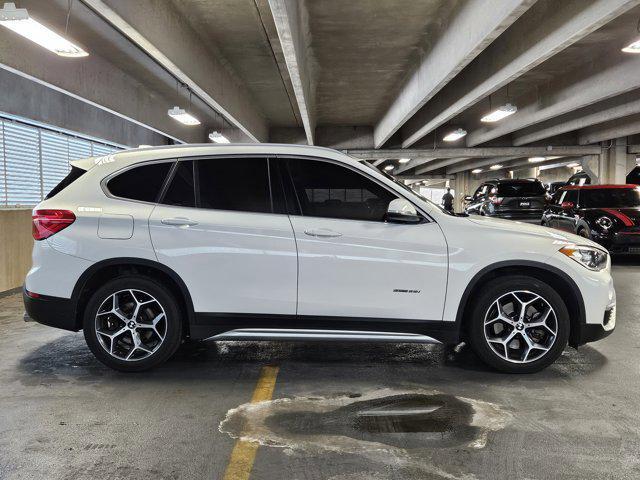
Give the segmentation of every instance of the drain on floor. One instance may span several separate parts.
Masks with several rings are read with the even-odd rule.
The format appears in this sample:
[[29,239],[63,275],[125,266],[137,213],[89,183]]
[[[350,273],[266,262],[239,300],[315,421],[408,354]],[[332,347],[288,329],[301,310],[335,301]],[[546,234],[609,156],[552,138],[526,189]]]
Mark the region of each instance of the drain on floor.
[[226,418],[220,425],[220,430],[234,437],[267,445],[297,450],[323,450],[359,453],[383,450],[402,455],[413,449],[433,449],[466,446],[472,448],[481,448],[485,446],[488,433],[504,428],[511,415],[495,404],[424,390],[397,390],[385,389],[368,392],[363,392],[361,396],[343,395],[336,397],[302,397],[279,399],[253,404],[245,404],[229,411]]

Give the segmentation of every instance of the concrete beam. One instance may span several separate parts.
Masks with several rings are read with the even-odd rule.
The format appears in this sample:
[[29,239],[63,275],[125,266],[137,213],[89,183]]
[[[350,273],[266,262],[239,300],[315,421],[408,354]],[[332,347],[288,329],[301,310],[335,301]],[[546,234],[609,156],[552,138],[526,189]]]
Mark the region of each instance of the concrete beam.
[[640,154],[640,145],[629,145],[627,149],[629,154]]
[[526,146],[522,147],[495,147],[461,148],[413,149],[386,149],[382,150],[348,149],[344,152],[354,157],[368,160],[386,158],[411,158],[412,160],[406,164],[408,170],[422,165],[430,160],[467,157],[485,158],[489,157],[512,156],[518,157],[531,156],[588,155],[601,153],[601,148],[597,146],[543,146],[531,147]]
[[639,4],[638,0],[605,0],[571,1],[542,0],[537,2],[520,20],[514,27],[508,30],[493,43],[437,96],[432,104],[428,104],[409,121],[403,131],[404,140],[402,146],[407,148],[426,135],[505,85],[524,74],[567,47],[578,41],[629,9]]
[[524,167],[526,166],[532,168],[551,164],[558,163],[558,158],[547,160],[547,161],[534,164],[530,163],[527,159],[514,161],[509,163],[505,163],[502,168],[494,170],[496,172],[504,170],[512,169],[520,167]]
[[448,167],[455,164],[460,163],[464,161],[469,160],[470,157],[463,157],[459,158],[447,159],[429,163],[422,167],[416,169],[416,174],[423,174],[441,168]]
[[214,48],[201,40],[170,2],[155,0],[138,0],[134,2],[127,0],[80,0],[128,38],[154,60],[189,88],[193,93],[227,120],[242,131],[253,141],[268,141],[268,126],[266,120],[251,99],[248,91],[235,76],[230,73],[230,68]]
[[437,181],[444,181],[453,179],[455,177],[452,175],[394,175],[394,178],[400,181],[406,180],[407,181],[420,181],[425,180],[432,181],[430,180]]
[[632,116],[620,118],[603,124],[594,125],[579,131],[578,136],[578,143],[582,145],[591,144],[614,139],[615,138],[624,137],[640,133],[640,115],[632,115]]
[[[96,108],[172,139],[177,142],[199,143],[207,140],[204,126],[186,127],[167,116],[172,100],[164,96],[164,92],[150,88],[124,70],[91,51],[88,57],[72,60],[64,60],[5,28],[0,28],[0,68]],[[123,37],[118,36],[110,46],[118,55],[128,56],[133,61],[140,62],[150,75],[158,75],[156,85],[161,84],[168,75],[144,54],[134,47]],[[98,18],[84,5],[76,3],[73,10],[74,31],[89,29],[102,37],[113,34],[113,29]],[[64,31],[64,24],[57,23],[54,14],[62,5],[61,0],[45,4],[24,2],[20,4],[41,17],[49,10],[52,18],[45,16],[48,26],[59,31]],[[28,108],[23,112],[14,112],[18,115],[29,116]],[[24,102],[34,101],[25,97]],[[201,109],[197,114],[204,117]]]
[[164,145],[168,143],[168,137],[152,130],[84,102],[36,82],[28,80],[16,74],[0,69],[0,91],[12,93],[8,95],[0,95],[0,112],[24,118],[81,134],[123,145],[134,147],[142,144],[149,145]]
[[310,37],[308,23],[308,15],[304,1],[298,0],[269,0],[269,3],[293,88],[309,146],[313,145],[316,122],[315,117],[315,95],[310,60],[311,56],[310,47]]
[[374,132],[375,147],[380,148],[403,124],[493,41],[524,13],[536,0],[494,0],[489,9],[485,0],[469,0],[461,8],[430,51],[422,60],[415,71],[410,76],[393,102],[376,126]]
[[461,165],[456,166],[446,170],[446,173],[449,175],[472,170],[478,168],[484,168],[496,164],[502,164],[506,162],[520,158],[522,158],[518,156],[514,156],[510,157],[495,157],[487,159],[472,162]]
[[513,103],[518,104],[518,112],[494,126],[480,125],[467,135],[467,146],[475,146],[564,114],[630,91],[640,87],[640,57],[617,52],[565,75],[545,87],[517,99]]
[[640,91],[633,91],[581,109],[550,120],[516,133],[513,139],[513,145],[520,146],[542,140],[609,121],[636,114],[640,114]]

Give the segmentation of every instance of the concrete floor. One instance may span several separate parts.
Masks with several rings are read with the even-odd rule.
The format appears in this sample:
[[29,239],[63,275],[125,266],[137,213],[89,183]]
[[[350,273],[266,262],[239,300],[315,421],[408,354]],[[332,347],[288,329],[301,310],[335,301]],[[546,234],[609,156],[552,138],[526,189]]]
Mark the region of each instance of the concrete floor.
[[[0,474],[1,479],[116,479],[125,478],[190,479],[222,479],[238,433],[262,441],[251,475],[253,479],[357,480],[456,478],[499,479],[640,479],[640,259],[618,261],[613,270],[618,294],[618,327],[612,336],[591,346],[567,350],[558,362],[544,372],[527,376],[506,375],[487,370],[468,351],[449,359],[440,346],[379,344],[223,343],[183,347],[177,356],[163,367],[145,374],[119,374],[104,367],[91,356],[81,336],[23,322],[20,295],[0,298]],[[273,399],[286,399],[248,406],[262,365],[280,366]],[[391,419],[376,414],[396,409],[433,409],[433,415]]]

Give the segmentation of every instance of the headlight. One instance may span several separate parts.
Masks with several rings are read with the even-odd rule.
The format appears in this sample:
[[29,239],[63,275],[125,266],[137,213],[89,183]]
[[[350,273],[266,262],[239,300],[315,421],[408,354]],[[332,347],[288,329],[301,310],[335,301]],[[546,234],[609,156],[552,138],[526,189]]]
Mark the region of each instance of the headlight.
[[602,216],[596,220],[596,224],[604,231],[606,232],[607,231],[613,226],[613,222],[610,218],[606,216]]
[[607,267],[608,257],[608,253],[595,247],[572,245],[568,245],[561,248],[559,251],[563,254],[581,264],[585,267],[593,271],[600,271]]

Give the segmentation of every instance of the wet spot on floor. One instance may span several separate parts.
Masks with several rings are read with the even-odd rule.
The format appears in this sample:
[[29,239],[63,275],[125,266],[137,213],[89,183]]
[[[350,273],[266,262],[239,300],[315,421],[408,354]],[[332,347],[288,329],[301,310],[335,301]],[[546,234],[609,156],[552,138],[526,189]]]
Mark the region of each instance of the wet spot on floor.
[[[504,428],[511,418],[511,414],[495,404],[422,389],[410,390],[381,389],[362,393],[356,397],[351,394],[323,398],[315,397],[284,398],[253,404],[244,404],[229,411],[219,429],[235,438],[258,442],[264,445],[310,454],[317,454],[325,451],[360,454],[373,458],[382,454],[396,459],[397,463],[414,463],[419,456],[423,462],[432,453],[444,448],[467,448],[471,451],[484,447],[490,433]],[[446,478],[462,478],[437,471],[431,466],[430,473]]]

